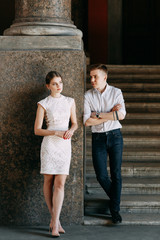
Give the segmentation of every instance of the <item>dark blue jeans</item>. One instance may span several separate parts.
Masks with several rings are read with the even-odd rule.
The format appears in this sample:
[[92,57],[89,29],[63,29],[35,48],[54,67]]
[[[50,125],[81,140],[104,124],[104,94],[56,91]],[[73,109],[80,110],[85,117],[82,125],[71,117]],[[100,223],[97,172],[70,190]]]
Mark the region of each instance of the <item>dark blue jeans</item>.
[[[122,184],[121,173],[122,156],[123,148],[123,140],[122,135],[120,129],[115,129],[117,130],[113,130],[106,133],[92,133],[92,154],[93,164],[95,171],[97,179],[100,184],[110,199],[110,207],[111,211],[119,211],[120,209],[120,201]],[[107,155],[109,156],[110,176],[108,175],[107,166]]]

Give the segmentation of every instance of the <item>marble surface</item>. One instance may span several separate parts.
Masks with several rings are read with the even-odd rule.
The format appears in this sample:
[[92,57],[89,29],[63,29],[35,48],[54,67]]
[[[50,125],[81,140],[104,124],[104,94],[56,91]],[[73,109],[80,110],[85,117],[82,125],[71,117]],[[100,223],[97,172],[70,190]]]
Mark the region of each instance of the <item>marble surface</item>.
[[48,95],[44,80],[47,73],[52,70],[58,71],[62,74],[64,81],[64,89],[63,94],[75,98],[77,109],[77,115],[79,127],[72,140],[72,147],[73,149],[70,175],[67,180],[65,191],[65,198],[61,216],[61,221],[66,224],[75,223],[81,223],[83,218],[83,126],[82,122],[83,106],[83,88],[85,67],[84,55],[83,51],[77,50],[27,50],[11,51],[0,51],[1,93],[1,119],[0,123],[2,131],[2,158],[0,162],[0,184],[1,188],[0,199],[0,224],[27,225],[33,225],[40,224],[49,225],[50,218],[47,207],[44,200],[42,186],[43,188],[43,177],[39,172],[40,164],[39,155],[40,145],[42,138],[34,135],[34,122],[36,111],[38,101]]
[[19,0],[15,0],[15,19],[13,23],[9,28],[5,30],[3,34],[6,36],[16,36],[20,35],[27,36],[51,36],[49,35],[56,36],[78,36],[82,37],[82,31],[78,30],[71,20],[71,0]]
[[20,50],[32,50],[30,49],[38,50],[61,49],[83,50],[83,45],[82,40],[80,36],[33,36],[0,36],[0,51],[9,50],[15,50],[19,51]]
[[82,37],[82,32],[75,27],[74,25],[70,26],[58,26],[54,24],[48,25],[41,23],[34,24],[33,22],[33,24],[26,26],[28,25],[17,26],[17,24],[14,24],[9,28],[5,30],[3,35],[6,36],[45,36],[77,36]]
[[57,22],[62,22],[71,23],[71,0],[15,0],[15,10],[16,8],[15,15],[15,22],[24,22],[41,21],[52,22],[50,21]]

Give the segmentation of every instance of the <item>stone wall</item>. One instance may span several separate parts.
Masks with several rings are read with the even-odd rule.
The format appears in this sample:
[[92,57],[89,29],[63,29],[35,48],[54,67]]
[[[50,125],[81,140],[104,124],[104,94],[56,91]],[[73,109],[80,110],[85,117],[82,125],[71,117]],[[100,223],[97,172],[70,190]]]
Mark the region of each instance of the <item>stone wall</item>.
[[[44,200],[42,188],[43,184],[43,177],[39,172],[40,165],[39,156],[40,145],[42,138],[34,135],[34,123],[37,105],[37,101],[41,100],[48,95],[45,85],[45,77],[48,72],[52,70],[58,71],[62,74],[64,83],[64,89],[63,94],[75,98],[77,109],[77,115],[79,127],[72,140],[72,146],[73,150],[70,174],[67,180],[65,193],[65,199],[61,216],[61,221],[66,224],[77,223],[81,223],[83,219],[83,127],[82,123],[83,101],[83,86],[85,70],[84,62],[84,55],[83,50],[52,49],[48,50],[33,50],[0,49],[0,69],[1,75],[0,79],[1,85],[1,118],[2,140],[2,159],[0,163],[0,184],[1,188],[0,201],[0,224],[32,225],[37,224],[41,224],[48,225],[50,220],[48,210]],[[0,41],[5,41],[3,36]]]

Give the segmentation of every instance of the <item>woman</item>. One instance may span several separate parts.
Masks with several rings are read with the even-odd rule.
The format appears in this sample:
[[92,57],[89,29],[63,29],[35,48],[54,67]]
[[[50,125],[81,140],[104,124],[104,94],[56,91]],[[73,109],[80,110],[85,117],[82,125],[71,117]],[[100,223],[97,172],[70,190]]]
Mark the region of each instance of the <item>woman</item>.
[[[34,129],[35,135],[44,136],[41,146],[41,169],[40,173],[44,175],[44,184],[43,189],[45,200],[51,215],[50,229],[52,230],[52,235],[57,237],[61,235],[58,233],[65,233],[65,232],[61,225],[59,220],[64,197],[64,187],[67,175],[69,175],[69,171],[71,158],[71,138],[77,128],[76,112],[76,108],[74,99],[63,95],[61,93],[63,89],[63,84],[61,75],[57,71],[52,71],[47,74],[46,79],[46,86],[50,91],[50,95],[44,99],[38,102],[38,106],[35,123]],[[43,121],[45,117],[47,129],[42,129]],[[71,125],[70,129],[68,129],[69,121],[71,119]]]

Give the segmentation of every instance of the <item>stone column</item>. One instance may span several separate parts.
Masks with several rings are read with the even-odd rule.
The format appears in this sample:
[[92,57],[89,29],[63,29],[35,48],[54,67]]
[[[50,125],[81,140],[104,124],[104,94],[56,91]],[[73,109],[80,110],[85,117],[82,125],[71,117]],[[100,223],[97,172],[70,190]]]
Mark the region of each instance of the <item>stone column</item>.
[[43,176],[39,174],[40,168],[40,147],[42,138],[34,135],[34,124],[37,105],[38,101],[48,96],[48,92],[45,86],[45,77],[48,72],[54,70],[60,72],[63,78],[64,86],[63,95],[74,98],[76,103],[78,126],[79,126],[72,139],[72,158],[70,171],[65,188],[65,197],[61,215],[62,224],[83,223],[83,217],[84,202],[83,191],[83,126],[82,122],[85,69],[85,57],[83,49],[82,34],[71,21],[71,0],[16,0],[16,13],[15,20],[12,26],[4,32],[5,36],[0,36],[0,73],[1,71],[0,83],[2,91],[0,95],[2,102],[0,110],[2,118],[0,122],[0,127],[2,130],[2,158],[0,162],[0,184],[1,188],[0,201],[0,224],[29,225],[47,225],[50,221],[50,216],[43,195]]
[[77,35],[82,36],[81,30],[78,30],[71,20],[71,0],[15,0],[15,19],[13,23],[10,28],[4,31],[4,35],[8,36],[11,35],[68,35]]

